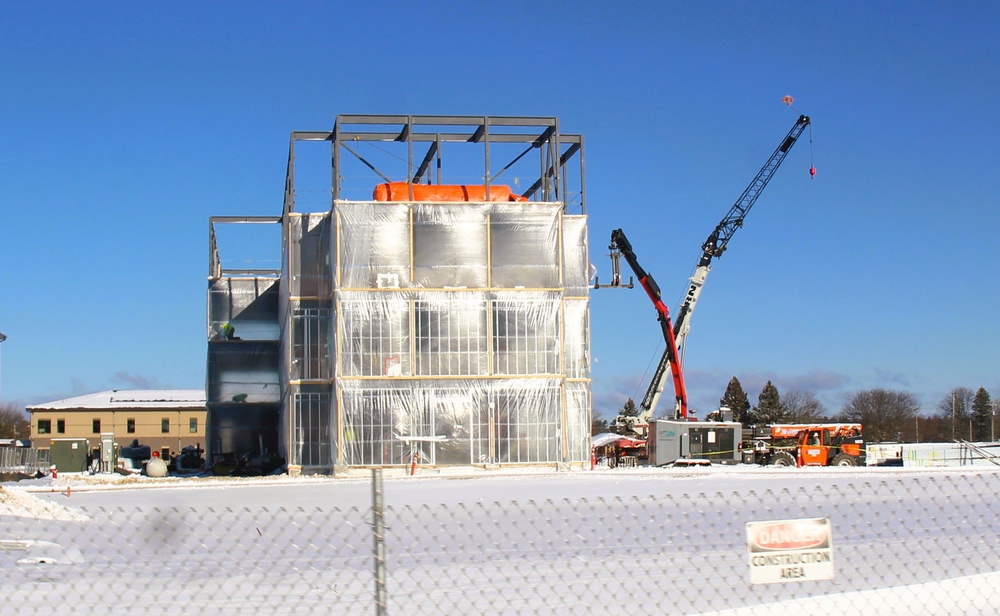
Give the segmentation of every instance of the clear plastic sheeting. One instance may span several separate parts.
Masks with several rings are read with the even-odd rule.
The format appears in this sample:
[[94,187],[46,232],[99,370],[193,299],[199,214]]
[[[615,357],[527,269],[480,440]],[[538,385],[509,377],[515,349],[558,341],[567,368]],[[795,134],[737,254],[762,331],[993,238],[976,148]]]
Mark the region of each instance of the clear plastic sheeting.
[[[452,464],[584,464],[590,455],[586,434],[590,431],[589,274],[582,135],[561,133],[556,117],[339,115],[332,132],[292,132],[281,216],[212,216],[209,235],[208,395],[210,456],[248,460],[277,453],[293,472],[332,472],[340,465]],[[215,232],[222,225],[242,238],[254,230],[272,234],[280,224],[281,269],[234,257],[272,245],[255,241],[231,241]],[[299,194],[329,195],[316,212],[296,212]]]
[[491,313],[493,324],[494,373],[504,375],[558,374],[564,372],[560,366],[561,318],[561,301],[555,294],[531,292],[498,292],[491,302]]
[[[440,465],[553,463],[563,461],[561,430],[561,386],[558,379],[518,379],[494,381],[477,380],[400,382],[377,386],[363,382],[345,382],[340,392],[343,414],[343,458],[339,463],[351,466],[412,464],[415,456],[418,463]],[[568,447],[576,453],[581,442]]]
[[564,302],[565,338],[565,372],[568,379],[589,379],[590,372],[589,337],[589,317],[588,302],[577,299],[568,299]]
[[332,411],[331,394],[329,385],[309,385],[294,388],[290,398],[291,402],[292,436],[292,450],[296,456],[295,463],[307,468],[323,470],[332,467],[334,461],[333,448],[335,441],[333,431],[334,421]]
[[286,225],[290,248],[285,255],[284,263],[287,271],[288,294],[293,297],[329,297],[332,289],[330,253],[332,243],[331,232],[331,217],[327,214],[304,214],[290,213]]
[[448,465],[581,463],[589,459],[590,397],[588,270],[586,216],[564,216],[561,203],[432,203],[336,201],[331,212],[287,217],[282,333],[283,415],[291,465],[306,471],[321,471],[338,466],[373,466],[418,463]]
[[332,376],[333,311],[329,300],[295,300],[290,303],[291,334],[290,339],[291,343],[287,366],[289,380],[298,381],[329,380]]
[[279,340],[278,316],[279,280],[274,278],[253,277],[239,278],[225,277],[209,280],[208,317],[208,333],[210,340]]
[[413,220],[411,229],[413,248],[413,280],[415,286],[426,288],[483,288],[487,286],[487,261],[488,205],[469,205],[413,204]]
[[592,427],[591,414],[592,401],[590,385],[589,381],[566,382],[566,404],[565,427],[567,445],[568,462],[585,462],[589,460]]
[[[429,464],[527,464],[586,460],[590,419],[586,234],[585,217],[569,217],[572,242],[563,245],[561,204],[404,204],[337,203],[341,288],[334,292],[340,367],[335,382],[339,443],[337,465],[403,465],[416,461]],[[580,287],[570,302],[562,285],[564,272]]]
[[591,267],[589,259],[588,246],[587,220],[585,216],[562,216],[563,271],[563,284],[566,296],[581,296],[586,297],[589,293],[591,274]]
[[513,204],[495,207],[490,217],[490,239],[492,274],[491,286],[502,288],[557,288],[561,286],[559,263],[560,221],[561,208],[554,208],[547,204]]
[[364,377],[409,376],[413,374],[410,352],[410,315],[412,302],[404,293],[364,293],[344,291],[339,296],[337,307],[340,323],[340,374],[349,377]]
[[587,287],[586,216],[566,217],[571,242],[564,247],[565,264],[560,270],[561,203],[430,204],[337,202],[336,208],[340,238],[338,268],[341,288],[562,288],[562,272],[566,271],[577,293]]
[[207,402],[212,403],[224,403],[233,402],[241,404],[258,403],[274,403],[280,400],[280,388],[278,376],[279,352],[277,344],[272,342],[261,342],[243,341],[233,344],[215,344],[210,347],[208,362],[208,381]]
[[405,204],[385,204],[338,202],[336,206],[338,237],[338,287],[343,288],[404,288],[412,286],[410,275],[411,271],[410,208]]

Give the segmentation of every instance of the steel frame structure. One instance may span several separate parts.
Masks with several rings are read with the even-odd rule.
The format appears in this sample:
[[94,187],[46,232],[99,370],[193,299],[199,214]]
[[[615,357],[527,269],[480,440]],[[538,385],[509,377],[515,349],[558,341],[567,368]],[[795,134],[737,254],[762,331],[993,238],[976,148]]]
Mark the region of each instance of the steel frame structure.
[[[579,214],[586,214],[585,171],[582,134],[560,134],[557,117],[444,116],[414,115],[361,115],[339,114],[331,132],[295,131],[291,133],[286,179],[284,210],[286,214],[294,211],[295,188],[294,181],[295,144],[300,141],[329,141],[332,147],[331,168],[331,195],[333,202],[341,199],[341,168],[345,154],[354,157],[385,181],[406,181],[409,186],[423,182],[441,184],[443,164],[442,145],[446,143],[464,143],[482,145],[483,178],[488,200],[490,186],[517,162],[536,149],[539,163],[538,177],[520,194],[528,200],[565,203],[564,208],[568,207],[568,195],[578,194]],[[406,177],[393,178],[366,159],[355,147],[359,142],[406,143]],[[522,144],[526,149],[494,171],[490,144]],[[578,163],[578,185],[571,187],[567,167],[570,162]]]

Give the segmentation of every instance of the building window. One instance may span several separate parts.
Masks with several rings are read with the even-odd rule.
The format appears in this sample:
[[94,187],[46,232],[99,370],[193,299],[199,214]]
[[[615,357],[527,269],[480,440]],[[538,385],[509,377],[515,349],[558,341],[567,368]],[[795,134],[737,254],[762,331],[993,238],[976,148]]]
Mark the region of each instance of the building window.
[[197,433],[198,429],[198,420],[195,416],[189,419],[189,433]]
[[319,308],[300,308],[295,310],[293,318],[293,368],[296,372],[295,378],[306,379],[323,379],[328,377],[330,325],[331,325],[330,310]]
[[480,297],[470,295],[450,294],[454,296],[441,300],[414,300],[414,319],[417,374],[423,376],[446,376],[485,375],[488,369],[486,304]]
[[37,430],[38,434],[51,434],[51,420],[38,420],[38,425]]
[[99,419],[93,419],[92,424],[92,432],[95,434],[99,434],[101,431],[101,420]]
[[388,294],[380,297],[378,308],[374,308],[370,300],[345,300],[340,302],[337,317],[340,321],[342,330],[342,368],[344,375],[357,376],[406,376],[410,374],[409,347],[410,343],[409,320],[409,301]]
[[58,434],[64,434],[65,432],[65,421],[64,419],[60,419],[58,420],[57,421],[57,425],[56,430]]
[[161,433],[166,434],[170,432],[170,422],[168,418],[162,418],[161,421]]
[[131,434],[135,433],[136,429],[136,423],[134,418],[128,418],[126,424],[126,429],[127,433]]
[[495,300],[492,304],[494,369],[497,374],[516,375],[558,374],[560,359],[558,343],[560,339],[560,318],[558,301],[541,298],[520,300]]

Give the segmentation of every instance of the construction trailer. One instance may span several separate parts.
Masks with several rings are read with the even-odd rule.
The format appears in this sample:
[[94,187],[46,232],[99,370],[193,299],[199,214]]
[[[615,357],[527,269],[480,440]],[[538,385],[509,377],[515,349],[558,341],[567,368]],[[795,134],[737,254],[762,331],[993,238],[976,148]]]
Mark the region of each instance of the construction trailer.
[[[557,119],[466,116],[339,116],[330,132],[293,132],[290,140],[284,205],[281,217],[216,216],[211,219],[208,309],[208,462],[223,468],[251,459],[295,473],[410,464],[414,458],[430,465],[583,464],[590,456],[589,267],[582,136],[560,133]],[[280,235],[280,260],[259,267],[243,258],[227,259],[227,250],[243,251],[247,244],[226,244],[222,232],[232,229],[276,228]]]
[[715,464],[737,464],[742,460],[739,449],[743,426],[738,422],[682,421],[662,419],[649,420],[649,435],[647,441],[649,466],[664,466],[692,460],[706,461]]

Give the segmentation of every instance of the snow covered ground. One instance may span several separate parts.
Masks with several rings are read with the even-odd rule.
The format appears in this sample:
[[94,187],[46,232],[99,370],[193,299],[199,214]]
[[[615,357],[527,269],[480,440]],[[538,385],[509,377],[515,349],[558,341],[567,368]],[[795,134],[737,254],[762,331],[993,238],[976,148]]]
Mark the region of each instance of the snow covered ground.
[[[389,612],[394,613],[492,613],[767,614],[805,608],[846,613],[995,614],[1000,597],[1000,472],[987,468],[895,468],[783,469],[739,466],[679,469],[624,469],[568,472],[525,470],[419,469],[412,478],[400,470],[384,472]],[[371,473],[359,472],[353,477],[181,478],[70,476],[5,484],[0,491],[0,588],[9,606],[102,608],[135,606],[178,613],[371,613],[374,609]],[[750,585],[744,524],[748,521],[827,517],[833,525],[836,575],[833,580]]]

